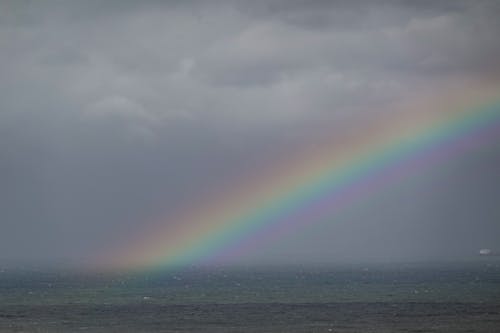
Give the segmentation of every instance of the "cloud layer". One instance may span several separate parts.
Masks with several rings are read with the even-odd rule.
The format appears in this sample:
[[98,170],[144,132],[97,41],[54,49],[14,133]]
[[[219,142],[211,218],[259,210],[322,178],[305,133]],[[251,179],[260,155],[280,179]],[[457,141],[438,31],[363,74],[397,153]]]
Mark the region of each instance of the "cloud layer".
[[[0,9],[0,241],[0,260],[38,262],[78,260],[145,227],[156,213],[173,211],[178,205],[196,201],[254,169],[262,168],[275,158],[318,141],[336,131],[344,130],[347,121],[386,109],[422,94],[438,90],[451,82],[498,81],[500,64],[500,5],[495,1],[371,1],[217,1],[213,2],[109,1],[0,1]],[[424,184],[419,191],[410,188],[402,198],[392,198],[370,226],[382,234],[403,219],[402,231],[384,234],[394,240],[394,248],[408,243],[407,256],[427,253],[419,243],[427,238],[433,251],[441,249],[455,223],[459,226],[451,252],[467,253],[471,248],[499,244],[498,211],[489,200],[500,195],[498,179],[493,176],[500,165],[500,155],[494,149],[458,163],[453,178],[435,198],[433,183]],[[272,258],[278,260],[290,252],[306,260],[329,255],[329,244],[302,238],[302,246],[293,246],[294,241],[284,242]],[[354,231],[367,227],[365,220],[373,212],[364,212],[342,233],[354,242],[364,242]],[[371,240],[375,256],[385,257],[383,236]],[[424,217],[429,220],[413,239],[409,236]],[[399,200],[408,200],[407,206],[391,210]],[[353,259],[367,258],[362,250]],[[484,215],[479,222],[472,217],[477,213]],[[342,253],[345,244],[331,252]],[[468,208],[456,208],[467,200]]]

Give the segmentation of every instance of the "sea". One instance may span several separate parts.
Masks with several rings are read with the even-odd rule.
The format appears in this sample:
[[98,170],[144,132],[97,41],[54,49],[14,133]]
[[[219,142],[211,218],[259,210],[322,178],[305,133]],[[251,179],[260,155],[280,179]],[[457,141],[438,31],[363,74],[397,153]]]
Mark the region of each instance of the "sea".
[[56,270],[5,268],[0,269],[0,332],[493,332],[500,332],[500,260],[491,258],[467,263],[420,263],[248,266],[192,267],[173,270],[159,270],[150,272],[98,274]]

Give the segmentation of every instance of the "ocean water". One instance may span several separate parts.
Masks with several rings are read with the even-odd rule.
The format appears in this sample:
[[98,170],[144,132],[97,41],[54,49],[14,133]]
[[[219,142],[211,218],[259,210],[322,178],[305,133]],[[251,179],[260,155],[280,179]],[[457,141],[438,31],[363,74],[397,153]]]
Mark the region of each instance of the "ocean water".
[[65,272],[3,269],[0,275],[0,332],[289,332],[500,332],[500,260],[483,260],[475,263],[457,263],[319,266],[269,267],[245,267],[191,268],[182,270],[139,274],[120,274],[96,275]]

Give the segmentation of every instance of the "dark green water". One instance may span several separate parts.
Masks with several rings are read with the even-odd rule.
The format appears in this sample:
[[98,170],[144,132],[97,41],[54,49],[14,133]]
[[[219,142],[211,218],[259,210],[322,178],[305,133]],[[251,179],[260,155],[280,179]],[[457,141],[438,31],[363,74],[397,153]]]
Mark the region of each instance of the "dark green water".
[[500,262],[496,259],[470,264],[403,264],[360,266],[264,268],[202,268],[173,272],[135,275],[119,274],[103,276],[26,270],[4,271],[0,274],[0,332],[125,332],[319,332],[500,332]]

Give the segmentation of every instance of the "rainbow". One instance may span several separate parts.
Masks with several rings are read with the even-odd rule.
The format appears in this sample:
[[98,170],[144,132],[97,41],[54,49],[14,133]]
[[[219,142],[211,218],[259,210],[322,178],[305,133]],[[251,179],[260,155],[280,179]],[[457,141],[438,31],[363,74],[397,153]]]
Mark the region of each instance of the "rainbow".
[[423,107],[423,111],[394,114],[372,121],[361,129],[361,134],[350,136],[340,143],[338,136],[323,146],[306,149],[294,157],[273,163],[271,167],[245,179],[214,198],[188,208],[177,216],[170,217],[162,227],[149,230],[138,236],[138,241],[111,253],[99,262],[101,267],[139,270],[176,268],[188,265],[219,262],[248,253],[264,242],[282,237],[283,233],[288,233],[314,223],[332,223],[339,211],[382,189],[389,184],[418,175],[424,169],[443,161],[449,160],[466,152],[494,142],[500,137],[500,102],[495,94],[488,102],[473,100],[473,106],[464,107],[464,102],[458,102],[453,105],[435,105]]

